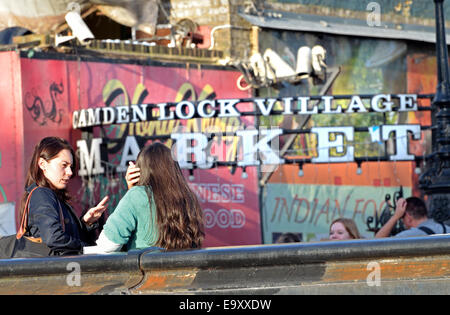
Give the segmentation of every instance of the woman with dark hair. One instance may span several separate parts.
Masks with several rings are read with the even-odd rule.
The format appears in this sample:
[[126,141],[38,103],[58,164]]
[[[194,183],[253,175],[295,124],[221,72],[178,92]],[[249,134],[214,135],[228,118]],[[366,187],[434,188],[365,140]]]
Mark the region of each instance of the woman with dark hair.
[[276,239],[275,243],[286,243],[301,242],[301,240],[298,234],[289,232],[285,232],[287,233],[283,233]]
[[[163,144],[157,142],[143,148],[137,158],[134,175],[129,176],[131,172],[127,172],[127,182],[130,188],[121,200],[115,210],[109,217],[97,242],[97,246],[83,248],[85,253],[105,253],[118,251],[125,245],[127,250],[156,246],[165,249],[177,249],[200,248],[204,237],[202,211],[197,198],[188,185],[177,162],[172,158],[171,150]],[[131,184],[134,180],[136,185]]]
[[28,171],[25,183],[26,190],[22,199],[20,211],[21,223],[17,235],[26,237],[34,242],[43,243],[49,248],[51,255],[80,254],[84,246],[93,243],[89,239],[88,232],[97,227],[96,222],[107,208],[108,197],[104,198],[97,206],[88,210],[81,218],[77,217],[69,203],[71,198],[67,190],[67,186],[76,169],[76,163],[74,151],[66,140],[56,137],[45,137],[35,147]]

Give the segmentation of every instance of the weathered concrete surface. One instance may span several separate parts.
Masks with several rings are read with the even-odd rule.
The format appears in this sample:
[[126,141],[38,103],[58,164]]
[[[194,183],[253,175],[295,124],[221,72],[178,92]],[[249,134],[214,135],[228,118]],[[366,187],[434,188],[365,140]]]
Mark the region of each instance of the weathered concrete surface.
[[167,252],[162,251],[146,250],[110,255],[98,255],[58,258],[7,260],[0,260],[0,294],[276,294],[450,294],[450,235],[440,236],[397,239],[367,240],[229,247]]

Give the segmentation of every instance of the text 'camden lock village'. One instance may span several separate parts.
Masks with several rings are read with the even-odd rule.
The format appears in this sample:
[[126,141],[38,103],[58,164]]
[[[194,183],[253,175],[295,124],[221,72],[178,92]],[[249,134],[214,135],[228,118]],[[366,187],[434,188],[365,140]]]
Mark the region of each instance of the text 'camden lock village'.
[[[87,108],[73,112],[73,129],[80,129],[114,124],[137,123],[147,121],[161,121],[177,119],[208,118],[217,117],[221,118],[240,117],[242,113],[234,106],[246,100],[232,99],[223,100],[202,100],[195,106],[193,102],[183,101],[170,106],[166,103],[154,105],[146,104],[126,106]],[[417,111],[418,107],[417,102],[417,95],[411,94],[388,95],[380,94],[370,98],[370,109],[365,107],[361,97],[357,95],[352,96],[345,111],[341,105],[332,108],[332,101],[339,99],[334,96],[322,96],[318,102],[312,103],[310,97],[297,97],[299,109],[293,109],[294,97],[282,98],[283,110],[282,115],[338,114],[376,112],[383,113],[396,111],[401,112]],[[226,137],[235,136],[240,137],[242,158],[237,160],[237,166],[241,167],[262,165],[275,165],[282,164],[286,161],[278,156],[278,137],[284,134],[284,130],[277,127],[255,129],[251,126],[246,128],[224,133]],[[311,159],[311,163],[331,163],[354,162],[354,146],[348,143],[354,141],[354,126],[336,126],[334,127],[312,127],[310,132],[317,135],[317,156]],[[206,169],[212,168],[219,157],[205,150],[211,147],[211,140],[206,133],[191,133],[184,130],[182,125],[169,135],[177,143],[171,148],[182,169],[192,169],[194,165],[191,160],[195,160],[195,167]],[[405,161],[414,160],[415,156],[408,153],[408,133],[412,133],[414,140],[421,140],[421,125],[384,125],[367,127],[373,142],[388,141],[391,134],[395,134],[395,154],[388,157],[392,161]],[[81,155],[80,176],[101,174],[105,172],[100,162],[100,146],[103,140],[99,138],[93,138],[89,149],[86,140],[79,140],[77,144]],[[140,149],[134,136],[128,136],[125,141],[122,159],[117,171],[126,170],[126,161],[135,159]],[[253,100],[263,116],[270,114],[278,100],[274,98]],[[336,148],[336,155],[330,156],[330,148]],[[257,153],[264,153],[261,161],[257,157]],[[398,99],[398,106],[394,106],[393,98]],[[318,108],[323,101],[323,110]],[[174,112],[167,109],[175,106]],[[158,117],[152,115],[159,111]],[[256,136],[259,141],[255,141]]]

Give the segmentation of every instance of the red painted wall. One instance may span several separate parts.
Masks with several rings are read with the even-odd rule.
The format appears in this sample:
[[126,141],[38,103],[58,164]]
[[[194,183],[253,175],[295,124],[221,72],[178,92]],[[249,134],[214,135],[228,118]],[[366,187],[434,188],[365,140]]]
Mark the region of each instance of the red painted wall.
[[[0,118],[2,128],[0,146],[2,157],[0,184],[9,201],[19,202],[23,189],[24,173],[36,143],[45,136],[58,136],[68,139],[76,150],[76,141],[81,139],[81,131],[72,129],[72,112],[84,108],[104,106],[129,105],[141,103],[174,102],[184,100],[199,100],[207,98],[239,98],[251,96],[248,91],[244,92],[238,89],[235,83],[241,73],[220,68],[187,67],[183,65],[145,65],[116,63],[112,61],[94,62],[64,60],[64,55],[60,55],[58,60],[52,60],[44,54],[35,59],[21,58],[14,52],[0,53],[0,63],[2,80],[1,99],[3,112]],[[248,168],[248,178],[241,185],[240,169],[232,176],[228,167],[209,170],[196,170],[191,185],[200,198],[207,222],[205,246],[261,244],[260,217],[258,199],[257,174],[254,169]],[[169,133],[175,125],[167,122],[144,122],[134,124],[113,126],[105,128],[106,137],[113,139],[123,138],[128,135],[149,136]],[[231,124],[237,127],[252,124],[254,120],[247,118],[232,120],[218,120],[205,122],[197,121],[182,122],[191,130],[203,131],[206,125],[226,126]],[[70,189],[77,203],[76,208],[80,215],[86,205],[85,192],[86,188],[79,177],[73,180]],[[108,155],[108,163],[118,164],[120,151]],[[101,136],[99,127],[94,129],[94,136]],[[98,202],[99,195],[95,195],[91,202]],[[235,192],[232,198],[230,188]]]
[[23,115],[21,88],[20,58],[18,54],[14,52],[4,52],[0,54],[0,67],[1,71],[0,90],[1,95],[0,100],[0,180],[0,202],[18,202],[23,190],[23,185],[25,173],[23,168],[24,158],[24,140],[23,133],[24,123],[22,119]]

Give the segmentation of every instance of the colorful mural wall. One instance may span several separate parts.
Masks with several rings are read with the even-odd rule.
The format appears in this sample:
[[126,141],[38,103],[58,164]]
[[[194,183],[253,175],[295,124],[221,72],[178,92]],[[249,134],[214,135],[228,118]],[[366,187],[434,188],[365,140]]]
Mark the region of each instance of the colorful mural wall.
[[[98,176],[77,176],[69,187],[74,196],[74,205],[79,213],[98,202],[101,197],[108,194],[112,199],[110,212],[126,191],[124,172],[117,172],[117,167],[121,159],[124,141],[129,136],[135,136],[141,147],[155,139],[148,139],[153,136],[166,135],[181,124],[189,131],[222,130],[227,127],[236,129],[253,123],[251,118],[225,118],[182,121],[157,121],[116,125],[94,129],[91,133],[72,129],[72,111],[93,107],[127,105],[149,103],[234,97],[239,98],[251,96],[248,91],[243,92],[234,85],[240,73],[219,67],[191,67],[184,65],[157,65],[118,63],[111,60],[98,62],[58,59],[43,55],[38,58],[21,58],[13,52],[0,54],[6,64],[11,64],[4,76],[17,81],[17,85],[4,81],[2,106],[6,111],[2,118],[3,126],[9,127],[2,131],[0,196],[7,201],[18,203],[23,190],[24,173],[35,144],[45,136],[58,136],[68,139],[76,149],[78,140],[94,136],[104,138],[107,148],[107,155],[102,157],[102,164],[106,170],[105,174]],[[260,216],[258,202],[257,174],[255,168],[248,168],[245,183],[236,183],[235,178],[240,176],[240,169],[233,175],[227,167],[209,170],[195,170],[193,179],[186,171],[186,178],[190,178],[190,185],[199,198],[204,210],[206,233],[205,246],[241,245],[261,243]],[[14,130],[15,125],[11,117],[22,123],[22,129]],[[15,151],[22,152],[22,161],[15,156]],[[233,150],[225,150],[230,154],[229,159],[234,159]],[[171,140],[161,140],[171,147]],[[18,134],[18,139],[24,142],[12,142]],[[14,100],[14,93],[19,94],[18,99]],[[232,141],[228,146],[233,147]]]
[[[126,190],[124,171],[116,171],[122,159],[125,140],[131,135],[140,147],[155,140],[154,136],[167,135],[182,125],[189,132],[233,131],[251,125],[281,126],[289,129],[301,121],[298,116],[275,116],[265,119],[246,116],[241,117],[154,121],[95,127],[89,131],[73,130],[71,113],[76,110],[105,106],[127,106],[137,104],[251,97],[250,90],[242,91],[235,86],[240,73],[227,68],[131,61],[81,59],[60,55],[39,53],[30,58],[24,53],[2,52],[0,56],[1,77],[0,84],[0,127],[0,200],[2,214],[16,208],[23,192],[25,173],[35,144],[43,137],[53,135],[67,138],[75,149],[79,140],[89,142],[91,138],[103,138],[106,155],[102,155],[103,174],[95,176],[76,176],[70,186],[78,214],[108,194],[112,198],[110,213]],[[262,187],[259,182],[262,175],[257,167],[246,167],[247,179],[242,173],[242,168],[221,167],[208,170],[195,169],[193,173],[184,171],[191,187],[201,201],[207,234],[205,246],[218,246],[272,243],[281,232],[300,233],[303,241],[320,240],[327,237],[330,222],[339,216],[352,217],[365,237],[373,237],[367,230],[366,218],[382,211],[386,194],[394,194],[402,185],[404,195],[422,195],[417,186],[416,164],[412,162],[366,162],[361,165],[362,174],[357,172],[355,163],[318,165],[312,164],[304,165],[300,177],[298,165],[281,165],[271,173]],[[261,52],[267,46],[275,50],[288,62],[295,61],[295,51],[302,45],[323,44],[327,50],[329,66],[340,66],[342,71],[327,94],[433,93],[436,81],[434,52],[409,44],[353,38],[294,34],[285,32],[262,33]],[[310,117],[305,127],[340,125],[368,126],[380,123],[412,123],[431,124],[428,112],[385,115],[319,115]],[[305,82],[295,85],[285,85],[258,91],[258,96],[316,95],[322,86]],[[287,153],[287,158],[309,157],[314,155],[315,139],[306,135],[299,135]],[[355,140],[356,156],[374,155],[390,150],[389,145],[365,145],[367,133]],[[214,144],[226,160],[233,161],[238,156],[236,139],[224,137]],[[416,155],[424,154],[431,147],[429,134],[423,133],[421,141],[410,141],[410,152]],[[2,225],[2,230],[11,231],[11,216]],[[429,102],[421,100],[419,106],[429,106]],[[170,138],[160,140],[171,146]],[[287,137],[282,135],[280,142],[281,147]]]
[[386,206],[385,197],[388,193],[392,198],[395,192],[402,186],[404,196],[411,196],[412,179],[410,175],[411,162],[393,163],[389,162],[363,163],[359,175],[355,163],[320,165],[303,165],[303,172],[299,177],[299,168],[295,165],[283,165],[274,173],[264,190],[262,217],[264,243],[273,243],[281,233],[289,232],[299,234],[303,241],[319,241],[328,238],[329,228],[332,221],[341,217],[350,218],[354,220],[361,234],[368,238],[373,238],[373,233],[368,231],[367,219],[383,211]]
[[[273,243],[281,233],[289,232],[298,234],[303,241],[316,241],[328,238],[330,223],[341,216],[353,219],[364,237],[372,238],[374,233],[368,231],[367,218],[379,214],[386,208],[385,198],[387,194],[392,195],[402,187],[404,196],[421,196],[422,192],[418,188],[418,176],[415,163],[379,162],[362,162],[361,170],[357,172],[357,163],[315,165],[305,164],[300,172],[299,165],[282,165],[271,175],[262,190],[262,226],[264,243]],[[434,93],[436,86],[436,61],[432,45],[425,45],[393,40],[385,40],[277,30],[263,30],[260,34],[260,53],[272,48],[288,65],[295,69],[299,47],[321,45],[326,51],[326,63],[329,68],[340,68],[339,74],[325,93],[329,95],[392,93],[414,93],[421,94]],[[263,124],[295,127],[304,124],[305,128],[321,126],[344,126],[365,127],[380,124],[408,124],[419,123],[424,126],[431,125],[430,112],[420,112],[384,114],[312,115],[308,118],[275,116],[265,120]],[[318,95],[326,83],[311,79],[306,79],[296,84],[286,84],[261,90],[259,94],[272,96],[301,95]],[[371,143],[369,132],[360,132],[353,141],[356,157],[382,157],[392,150],[392,142]],[[286,155],[292,158],[309,158],[316,155],[317,138],[307,135],[297,135]],[[431,146],[430,132],[423,132],[420,141],[409,141],[409,151],[419,156],[428,153]],[[425,99],[419,101],[419,106],[430,106],[429,100]],[[419,165],[418,172],[423,171],[425,165]],[[336,102],[335,106],[341,105],[345,106],[343,102]]]

